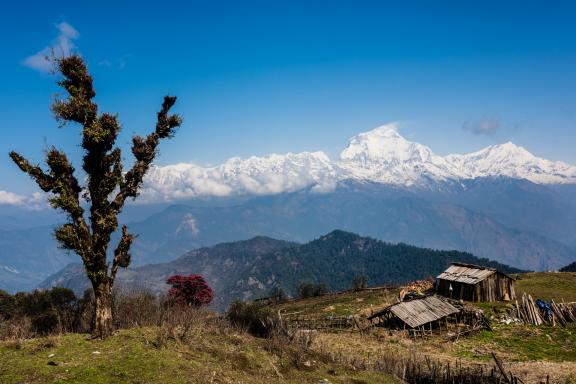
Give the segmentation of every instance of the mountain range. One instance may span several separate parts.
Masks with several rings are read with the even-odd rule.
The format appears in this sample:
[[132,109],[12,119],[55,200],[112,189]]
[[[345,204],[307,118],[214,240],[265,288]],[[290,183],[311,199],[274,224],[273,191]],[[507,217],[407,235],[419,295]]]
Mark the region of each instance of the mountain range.
[[[405,140],[392,124],[352,137],[336,162],[321,152],[232,159],[219,166],[207,167],[185,164],[153,168],[146,180],[140,201],[127,207],[121,218],[138,237],[133,244],[133,266],[168,262],[193,249],[264,236],[291,242],[305,243],[337,228],[393,243],[405,243],[428,248],[462,251],[527,270],[554,270],[576,261],[576,167],[539,158],[511,143],[492,146],[472,154],[439,156],[426,146]],[[0,288],[10,291],[32,289],[44,279],[78,258],[59,249],[51,235],[54,226],[61,218],[45,211],[31,211],[0,205]]]
[[272,155],[267,157],[233,158],[216,167],[202,167],[194,164],[184,163],[162,167],[153,167],[147,177],[142,197],[149,200],[202,197],[207,196],[266,195],[298,191],[307,188],[317,192],[333,191],[341,181],[373,182],[390,185],[413,187],[436,187],[438,183],[460,183],[466,180],[490,177],[505,177],[528,180],[537,184],[576,184],[576,167],[559,161],[555,162],[536,157],[525,149],[510,142],[499,145],[494,145],[470,154],[439,156],[426,146],[406,140],[398,131],[395,124],[389,124],[351,138],[337,161],[332,161],[324,152],[289,153],[285,155]]
[[[468,253],[455,251],[439,251],[400,244],[391,244],[343,231],[337,230],[305,244],[297,244],[260,236],[244,241],[225,243],[193,250],[174,260],[167,263],[147,265],[122,271],[119,275],[117,284],[128,289],[147,289],[157,293],[165,293],[168,287],[165,282],[171,275],[199,273],[204,276],[215,292],[214,308],[224,311],[234,299],[248,300],[268,295],[272,288],[281,287],[294,296],[300,283],[308,282],[324,283],[332,292],[351,288],[353,278],[360,275],[367,276],[370,284],[400,283],[437,275],[448,266],[450,262],[458,261],[483,265],[496,268],[505,273],[519,272],[519,270],[485,259],[478,258]],[[90,286],[81,264],[72,264],[39,285],[44,288],[57,285],[71,288],[79,295]]]

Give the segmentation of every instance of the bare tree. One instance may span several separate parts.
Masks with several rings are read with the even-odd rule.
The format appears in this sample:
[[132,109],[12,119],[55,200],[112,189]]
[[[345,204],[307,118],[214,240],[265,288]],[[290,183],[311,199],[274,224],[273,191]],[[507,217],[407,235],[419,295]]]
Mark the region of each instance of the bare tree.
[[[115,144],[121,127],[116,116],[108,113],[98,113],[98,106],[92,101],[95,96],[93,81],[82,58],[76,55],[56,59],[57,68],[64,78],[57,83],[68,92],[68,99],[55,101],[52,108],[57,120],[62,124],[74,122],[82,126],[83,169],[86,175],[86,184],[83,188],[74,174],[75,170],[65,153],[53,147],[46,154],[47,171],[31,163],[16,152],[11,152],[10,156],[20,169],[31,177],[43,191],[51,193],[49,201],[53,208],[62,210],[67,214],[68,222],[55,230],[55,237],[63,248],[76,252],[82,259],[87,276],[92,284],[95,296],[95,319],[92,331],[93,337],[106,338],[113,332],[112,309],[112,288],[118,269],[128,267],[131,260],[130,249],[134,237],[123,224],[121,231],[121,237],[114,250],[111,265],[107,259],[111,236],[118,229],[118,216],[128,198],[136,198],[143,179],[157,153],[157,148],[161,139],[172,137],[176,128],[181,125],[181,116],[169,113],[177,98],[172,96],[165,96],[161,109],[157,114],[157,121],[155,131],[145,137],[133,136],[131,151],[135,158],[134,164],[127,172],[123,171],[121,150]],[[85,215],[85,207],[89,208],[89,215]]]

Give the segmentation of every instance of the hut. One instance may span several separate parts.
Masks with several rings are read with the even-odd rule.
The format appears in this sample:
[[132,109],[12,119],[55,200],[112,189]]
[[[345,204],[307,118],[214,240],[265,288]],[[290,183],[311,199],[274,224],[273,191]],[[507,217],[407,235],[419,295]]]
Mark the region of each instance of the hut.
[[437,277],[437,293],[443,296],[453,299],[458,299],[475,302],[484,302],[505,301],[514,300],[516,297],[514,289],[514,278],[496,270],[496,269],[456,262],[447,269]]
[[367,318],[373,323],[380,324],[392,328],[398,328],[407,329],[415,335],[418,333],[423,335],[427,330],[438,329],[448,325],[448,317],[459,313],[460,310],[441,297],[433,295],[417,299],[397,303],[387,307],[371,315]]

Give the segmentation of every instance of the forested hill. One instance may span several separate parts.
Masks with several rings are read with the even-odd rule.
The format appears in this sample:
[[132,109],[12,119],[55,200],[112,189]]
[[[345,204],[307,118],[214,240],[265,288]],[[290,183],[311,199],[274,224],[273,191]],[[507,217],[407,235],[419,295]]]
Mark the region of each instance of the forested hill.
[[[337,230],[305,244],[296,244],[263,237],[258,237],[244,241],[225,243],[192,251],[173,261],[161,264],[152,264],[121,272],[119,284],[146,287],[157,292],[166,289],[165,281],[171,274],[189,274],[196,273],[204,275],[216,292],[215,307],[222,310],[234,299],[247,300],[267,295],[273,287],[281,287],[290,294],[296,294],[298,286],[304,282],[324,283],[332,291],[350,288],[355,276],[366,275],[370,285],[405,282],[437,275],[452,262],[458,261],[492,267],[507,273],[521,272],[520,270],[463,252],[434,250],[402,244],[393,244],[343,231]],[[42,287],[57,285],[71,288],[79,293],[88,286],[87,281],[82,275],[83,269],[71,266],[43,283]]]
[[393,244],[343,231],[337,230],[308,243],[276,251],[274,257],[265,258],[245,272],[244,279],[256,280],[262,283],[273,280],[289,292],[294,292],[299,284],[306,281],[324,283],[332,290],[341,290],[350,288],[353,277],[360,275],[368,276],[370,285],[390,283],[402,283],[431,276],[435,277],[452,262],[457,261],[495,268],[506,273],[521,272],[518,269],[489,260],[476,257],[466,252],[434,250],[403,244]]

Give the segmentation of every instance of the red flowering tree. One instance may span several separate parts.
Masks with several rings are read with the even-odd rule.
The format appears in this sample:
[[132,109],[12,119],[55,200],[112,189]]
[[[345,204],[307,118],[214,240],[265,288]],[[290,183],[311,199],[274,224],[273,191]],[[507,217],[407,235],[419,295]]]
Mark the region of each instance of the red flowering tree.
[[172,302],[183,305],[188,305],[198,307],[209,304],[213,299],[214,295],[212,289],[201,275],[191,275],[187,276],[175,275],[170,277],[166,282],[172,286],[168,292],[168,296]]

